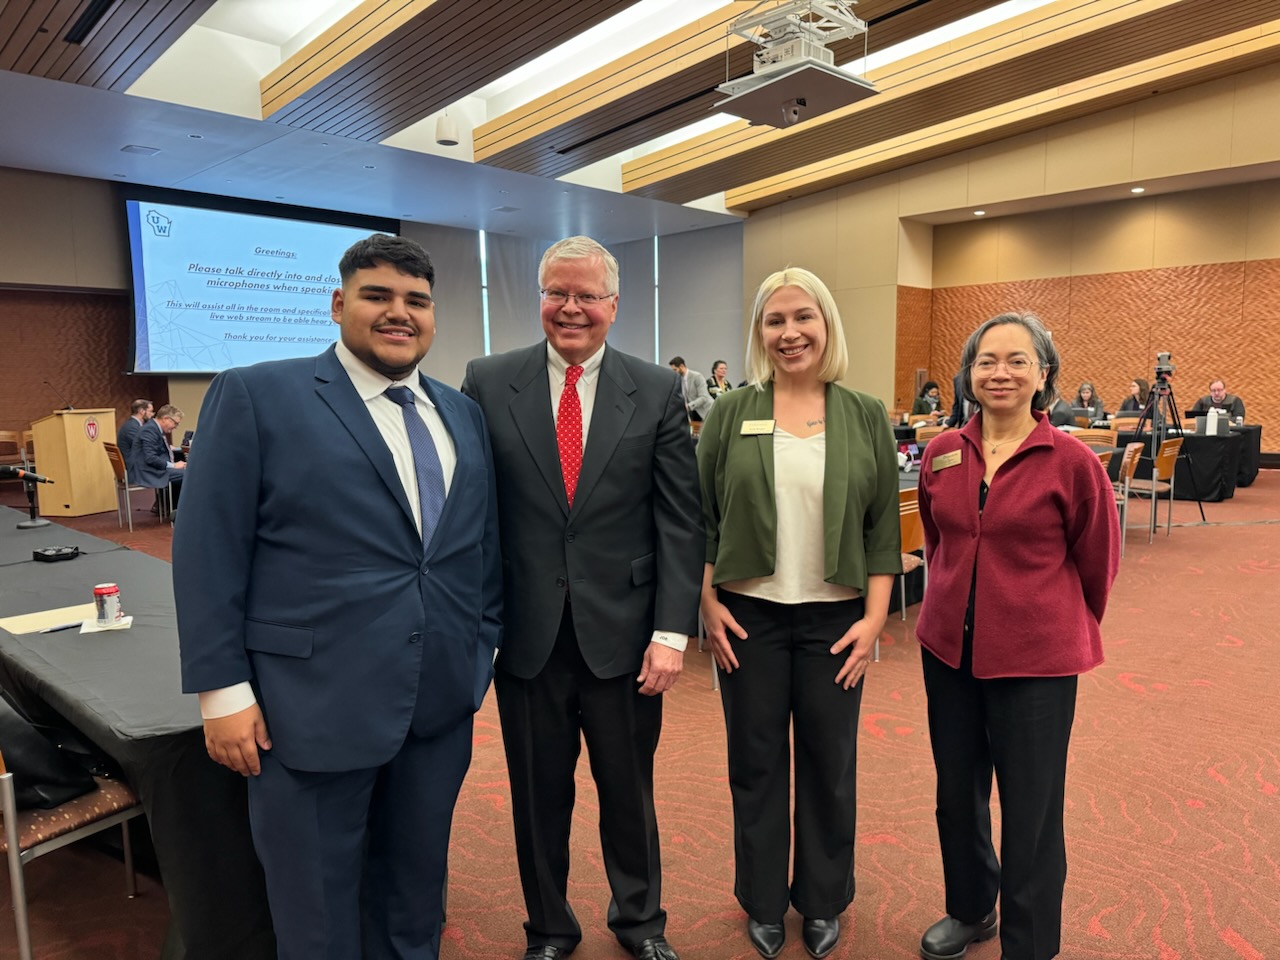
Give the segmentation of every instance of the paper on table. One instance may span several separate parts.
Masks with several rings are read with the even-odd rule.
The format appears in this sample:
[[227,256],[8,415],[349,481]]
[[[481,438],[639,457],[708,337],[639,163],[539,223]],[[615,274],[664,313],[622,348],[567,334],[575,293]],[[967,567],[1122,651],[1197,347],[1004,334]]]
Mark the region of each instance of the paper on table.
[[108,626],[99,626],[95,617],[84,621],[81,626],[80,633],[88,633],[103,632],[126,629],[130,627],[133,619],[131,615],[125,616]]
[[0,628],[16,635],[21,634],[34,633],[46,628],[87,620],[94,620],[96,616],[96,608],[93,602],[83,604],[0,619]]

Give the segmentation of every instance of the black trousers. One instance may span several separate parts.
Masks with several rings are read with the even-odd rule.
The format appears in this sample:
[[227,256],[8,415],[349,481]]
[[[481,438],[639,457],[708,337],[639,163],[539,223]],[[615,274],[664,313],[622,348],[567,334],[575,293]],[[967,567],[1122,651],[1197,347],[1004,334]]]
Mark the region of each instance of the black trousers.
[[[830,655],[829,648],[863,614],[864,600],[781,605],[720,590],[719,597],[748,634],[746,641],[730,637],[740,668],[721,676],[721,693],[727,728],[729,775],[734,814],[735,854],[735,895],[746,912],[759,923],[781,923],[790,903],[807,918],[831,919],[847,908],[854,895],[853,863],[856,826],[856,739],[863,682],[846,691],[833,680],[848,654]],[[794,726],[795,846],[793,881],[789,883],[791,819],[791,734]]]
[[[937,774],[937,820],[943,864],[947,913],[964,922],[975,922],[990,913],[1000,895],[1002,956],[1007,960],[1049,960],[1059,954],[1066,857],[1063,822],[1067,754],[1076,701],[1078,677],[977,679],[967,670],[955,670],[921,648],[932,748]],[[992,844],[990,803],[993,769],[1000,793],[1002,840],[999,860]]]
[[534,679],[524,680],[497,670],[495,683],[511,786],[516,852],[528,917],[525,927],[529,944],[573,948],[581,940],[581,928],[567,900],[570,828],[575,799],[575,772],[584,736],[588,747],[591,769],[599,794],[599,828],[604,864],[612,895],[607,925],[626,948],[665,932],[666,913],[661,907],[661,875],[658,831],[653,800],[653,763],[661,728],[662,698],[639,695],[634,675],[598,679],[583,660],[567,605],[555,646],[547,665]]

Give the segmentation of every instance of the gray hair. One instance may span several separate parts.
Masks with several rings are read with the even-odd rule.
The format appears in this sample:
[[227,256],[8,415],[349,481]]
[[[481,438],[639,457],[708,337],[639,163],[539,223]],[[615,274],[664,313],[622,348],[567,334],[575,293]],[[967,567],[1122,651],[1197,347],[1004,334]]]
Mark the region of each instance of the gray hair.
[[749,382],[759,390],[774,377],[774,364],[764,345],[761,327],[767,301],[779,290],[788,286],[797,287],[814,300],[824,320],[827,335],[825,348],[818,372],[820,382],[837,382],[846,375],[848,366],[848,349],[838,309],[831,293],[821,279],[804,268],[788,267],[767,277],[759,287],[754,302],[745,363]]
[[960,373],[963,396],[972,403],[979,403],[972,387],[971,368],[977,357],[979,344],[986,333],[994,327],[1009,324],[1016,324],[1024,328],[1030,336],[1040,368],[1046,373],[1045,385],[1032,398],[1031,409],[1046,410],[1053,405],[1057,398],[1056,386],[1060,363],[1059,356],[1051,336],[1041,320],[1033,313],[1002,313],[984,322],[968,337],[962,352]]
[[538,270],[538,278],[540,286],[547,271],[554,262],[565,260],[598,259],[602,261],[605,271],[606,294],[611,296],[619,293],[619,270],[617,261],[601,244],[591,238],[579,235],[560,240],[547,249],[542,258]]

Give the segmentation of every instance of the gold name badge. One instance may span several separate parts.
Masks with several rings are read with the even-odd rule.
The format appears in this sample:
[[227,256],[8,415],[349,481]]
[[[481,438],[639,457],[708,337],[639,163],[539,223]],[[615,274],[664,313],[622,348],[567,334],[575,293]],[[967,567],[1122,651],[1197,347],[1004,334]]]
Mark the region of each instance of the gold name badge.
[[931,460],[932,467],[932,471],[935,472],[955,466],[961,463],[963,450],[958,449],[949,453],[936,456]]
[[775,427],[775,420],[771,419],[766,419],[762,420],[747,420],[743,421],[740,433],[745,436],[762,435],[773,435]]

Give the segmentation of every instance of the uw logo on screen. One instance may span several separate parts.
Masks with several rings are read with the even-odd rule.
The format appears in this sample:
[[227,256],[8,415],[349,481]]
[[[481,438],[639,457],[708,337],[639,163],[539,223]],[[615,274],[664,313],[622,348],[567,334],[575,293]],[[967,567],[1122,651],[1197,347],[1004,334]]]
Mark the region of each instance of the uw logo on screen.
[[153,230],[156,236],[166,238],[171,236],[172,219],[165,216],[154,210],[149,210],[146,216],[146,220]]

